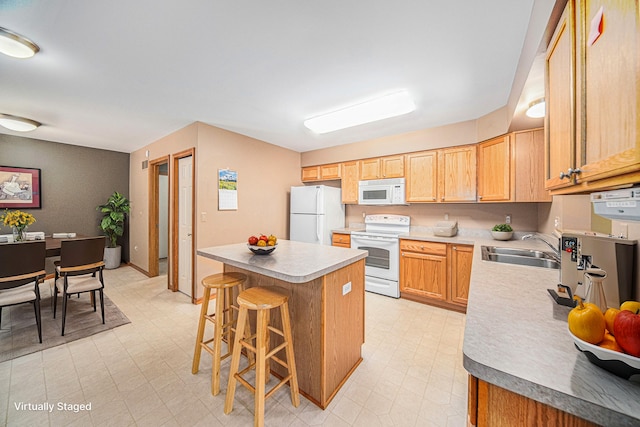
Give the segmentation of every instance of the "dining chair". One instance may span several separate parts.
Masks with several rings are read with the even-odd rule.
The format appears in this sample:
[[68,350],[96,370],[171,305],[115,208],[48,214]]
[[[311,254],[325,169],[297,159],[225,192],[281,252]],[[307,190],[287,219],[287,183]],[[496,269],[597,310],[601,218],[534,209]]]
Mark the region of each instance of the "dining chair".
[[33,303],[39,340],[42,344],[40,301],[39,283],[46,275],[45,271],[46,245],[44,241],[24,242],[0,244],[0,291],[0,327],[2,315],[2,307],[28,303]]
[[105,240],[104,236],[61,241],[60,259],[55,269],[54,286],[54,319],[56,315],[58,293],[62,293],[62,336],[64,336],[68,299],[68,295],[91,292],[91,298],[94,311],[96,311],[96,305],[95,292],[98,291],[100,299],[102,323],[105,324],[104,311],[104,297],[103,293],[104,285],[103,273],[104,265],[103,259],[104,255]]

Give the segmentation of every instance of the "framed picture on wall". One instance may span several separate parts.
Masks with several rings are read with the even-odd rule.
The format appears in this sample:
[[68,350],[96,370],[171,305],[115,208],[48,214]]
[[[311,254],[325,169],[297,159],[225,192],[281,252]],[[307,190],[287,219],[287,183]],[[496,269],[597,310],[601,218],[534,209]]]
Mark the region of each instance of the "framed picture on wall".
[[41,170],[34,168],[28,168],[4,166],[0,166],[0,208],[16,209],[18,208],[37,209],[41,208]]

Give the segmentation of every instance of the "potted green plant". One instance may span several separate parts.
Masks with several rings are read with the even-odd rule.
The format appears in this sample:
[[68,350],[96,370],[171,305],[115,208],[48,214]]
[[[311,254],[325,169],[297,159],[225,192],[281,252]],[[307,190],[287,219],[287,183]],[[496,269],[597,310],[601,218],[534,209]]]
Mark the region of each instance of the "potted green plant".
[[110,269],[118,268],[121,262],[121,246],[117,245],[117,238],[122,236],[124,232],[124,223],[126,216],[130,211],[130,205],[128,199],[120,193],[116,191],[109,198],[106,204],[98,206],[96,209],[103,213],[103,216],[99,226],[101,230],[105,233],[108,238],[108,245],[105,249],[105,268]]
[[508,224],[496,224],[491,231],[492,237],[496,240],[510,240],[512,236],[513,232],[512,227]]

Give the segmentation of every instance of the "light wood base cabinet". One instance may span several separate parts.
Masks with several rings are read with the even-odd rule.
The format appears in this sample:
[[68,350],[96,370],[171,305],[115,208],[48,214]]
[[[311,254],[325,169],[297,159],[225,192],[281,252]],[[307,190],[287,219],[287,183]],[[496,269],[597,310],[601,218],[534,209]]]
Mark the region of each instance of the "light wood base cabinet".
[[400,289],[402,298],[464,312],[466,308],[470,282],[471,266],[473,255],[473,246],[401,239],[400,244]]
[[557,426],[570,427],[597,427],[597,425],[576,416],[486,382],[470,375],[468,385],[469,389],[468,396],[468,427],[511,427],[516,426],[539,427]]
[[336,246],[341,247],[350,248],[351,242],[350,238],[350,234],[342,233],[333,233],[332,236],[332,246]]

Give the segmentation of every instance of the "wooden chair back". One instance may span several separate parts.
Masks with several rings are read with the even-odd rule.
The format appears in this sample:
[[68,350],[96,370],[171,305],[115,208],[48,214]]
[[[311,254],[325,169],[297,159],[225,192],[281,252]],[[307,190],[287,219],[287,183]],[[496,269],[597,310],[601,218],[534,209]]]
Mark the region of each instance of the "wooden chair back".
[[61,246],[60,261],[59,266],[61,271],[72,271],[74,267],[93,266],[88,268],[96,267],[103,265],[105,242],[105,236],[103,236],[69,240],[61,240]]
[[34,276],[39,275],[44,275],[46,252],[46,245],[44,240],[39,241],[35,241],[0,244],[0,289],[7,289],[23,285],[34,280]]

